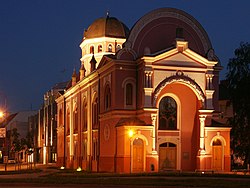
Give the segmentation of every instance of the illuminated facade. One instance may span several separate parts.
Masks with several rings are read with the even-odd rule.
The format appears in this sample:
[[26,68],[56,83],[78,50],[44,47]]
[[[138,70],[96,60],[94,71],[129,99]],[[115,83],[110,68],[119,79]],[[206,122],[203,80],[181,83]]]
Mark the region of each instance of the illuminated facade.
[[80,167],[84,170],[94,171],[123,172],[142,172],[172,170],[192,171],[197,170],[207,170],[230,171],[230,128],[221,123],[218,101],[218,91],[219,73],[221,67],[215,54],[207,34],[200,24],[191,16],[180,10],[168,8],[163,8],[152,11],[139,19],[129,32],[126,26],[118,20],[109,16],[98,19],[90,25],[84,34],[83,40],[80,46],[82,50],[81,67],[78,74],[74,71],[71,82],[63,95],[56,99],[58,119],[57,132],[58,139],[57,144],[58,166],[75,169]]
[[33,122],[34,133],[35,131],[34,137],[35,157],[35,161],[41,163],[46,164],[56,162],[57,158],[57,121],[56,117],[57,109],[57,105],[55,101],[56,98],[60,96],[63,92],[67,84],[67,82],[62,82],[54,85],[51,90],[47,91],[44,95],[44,101],[43,105],[39,110],[37,120],[38,118],[37,127]]

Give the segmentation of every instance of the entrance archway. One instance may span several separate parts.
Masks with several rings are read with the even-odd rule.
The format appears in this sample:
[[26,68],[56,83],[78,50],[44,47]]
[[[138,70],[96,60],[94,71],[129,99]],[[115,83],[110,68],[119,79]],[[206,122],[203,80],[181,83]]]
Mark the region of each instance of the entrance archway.
[[159,147],[159,169],[162,170],[175,170],[177,167],[177,149],[176,144],[169,142],[164,142],[166,143],[162,143]]
[[132,162],[133,166],[133,172],[143,172],[144,162],[144,143],[142,139],[138,138],[136,138],[133,142],[133,164]]
[[212,156],[213,165],[213,169],[216,170],[222,170],[222,144],[220,140],[219,139],[215,139],[213,142],[212,146],[212,150],[213,158]]

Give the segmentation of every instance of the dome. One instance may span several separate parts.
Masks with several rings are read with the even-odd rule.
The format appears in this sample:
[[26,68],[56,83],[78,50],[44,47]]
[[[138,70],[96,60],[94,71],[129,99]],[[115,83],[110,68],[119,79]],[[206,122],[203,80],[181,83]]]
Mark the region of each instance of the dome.
[[122,38],[126,38],[129,32],[129,30],[127,26],[116,18],[107,16],[106,18],[100,18],[96,20],[89,26],[87,30],[85,30],[84,35],[85,39],[95,38],[102,37],[107,37]]

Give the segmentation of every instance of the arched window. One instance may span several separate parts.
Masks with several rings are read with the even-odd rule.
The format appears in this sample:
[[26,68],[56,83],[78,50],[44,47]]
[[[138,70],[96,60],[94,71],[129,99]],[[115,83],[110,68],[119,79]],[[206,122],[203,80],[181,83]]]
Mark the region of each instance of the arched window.
[[74,118],[73,121],[73,129],[74,133],[77,133],[78,131],[78,113],[77,106],[74,111],[73,118]]
[[83,123],[83,131],[87,131],[87,104],[86,99],[84,99],[82,111]]
[[116,47],[116,52],[120,50],[121,49],[121,45],[119,43]]
[[66,116],[66,133],[67,135],[70,134],[70,113],[69,109],[67,109]]
[[98,53],[102,52],[102,45],[98,45]]
[[63,125],[63,116],[62,109],[60,109],[59,112],[59,116],[58,121],[59,119],[59,124],[60,126]]
[[92,150],[93,154],[92,152],[92,158],[95,162],[97,160],[98,152],[98,143],[97,139],[93,139],[93,143],[92,148],[93,146]]
[[98,101],[97,97],[96,97],[92,104],[92,127],[93,129],[97,129],[98,127],[98,114],[99,116],[98,111]]
[[112,45],[110,43],[108,46],[108,52],[112,52]]
[[87,139],[84,139],[82,146],[82,154],[83,160],[87,160]]
[[94,54],[94,46],[91,46],[90,49],[90,53],[93,54]]
[[176,130],[177,128],[177,104],[175,100],[171,97],[167,96],[167,97],[162,98],[160,102],[159,109],[159,130]]
[[105,103],[104,101],[105,106],[105,110],[108,110],[111,106],[111,91],[109,85],[107,85],[105,89]]
[[127,83],[126,86],[126,105],[132,105],[133,103],[133,87],[131,83]]

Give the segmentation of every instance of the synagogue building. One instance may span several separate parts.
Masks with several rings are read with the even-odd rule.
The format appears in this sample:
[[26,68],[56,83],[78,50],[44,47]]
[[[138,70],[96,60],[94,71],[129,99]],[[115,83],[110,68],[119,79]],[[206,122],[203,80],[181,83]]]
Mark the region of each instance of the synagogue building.
[[174,170],[190,171],[203,170],[230,171],[230,131],[219,111],[218,95],[219,83],[219,73],[222,68],[212,46],[207,33],[198,21],[190,15],[180,10],[172,8],[161,8],[150,12],[139,19],[131,29],[115,17],[107,16],[95,20],[85,31],[80,47],[82,52],[80,70],[74,70],[72,78],[64,92],[56,99],[57,105],[57,164],[66,168],[86,170],[96,172],[107,172],[126,173]]

